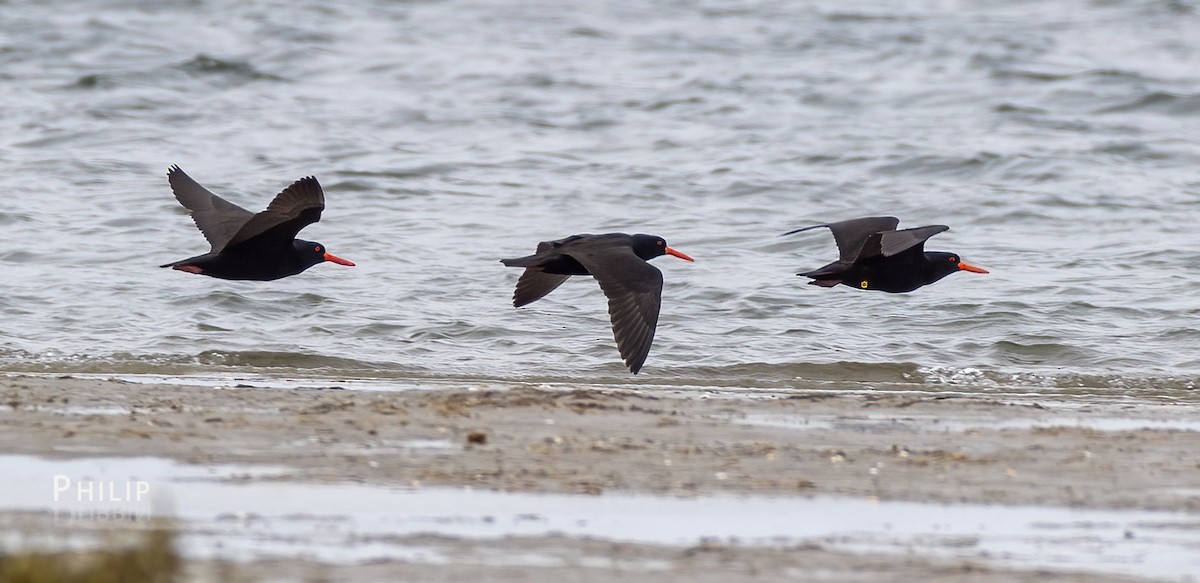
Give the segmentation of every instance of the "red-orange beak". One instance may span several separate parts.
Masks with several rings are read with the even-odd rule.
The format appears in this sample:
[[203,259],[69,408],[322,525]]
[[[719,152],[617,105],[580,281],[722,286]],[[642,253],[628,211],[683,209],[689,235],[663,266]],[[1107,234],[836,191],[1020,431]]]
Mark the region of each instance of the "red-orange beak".
[[329,262],[333,262],[341,265],[348,266],[356,266],[353,262],[333,255],[327,252],[324,255],[324,260]]
[[668,246],[664,250],[665,253],[682,259],[688,261],[694,262],[693,258],[687,255]]
[[958,266],[960,270],[965,270],[971,272],[985,274],[990,273],[985,269],[959,261]]

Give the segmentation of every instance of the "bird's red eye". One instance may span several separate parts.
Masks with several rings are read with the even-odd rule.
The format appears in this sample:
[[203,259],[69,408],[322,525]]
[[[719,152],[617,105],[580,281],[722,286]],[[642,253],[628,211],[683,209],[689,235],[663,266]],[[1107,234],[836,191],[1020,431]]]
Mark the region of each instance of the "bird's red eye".
[[956,257],[951,257],[950,256],[949,261],[953,263],[958,261],[958,258]]
[[314,250],[319,253],[320,252],[322,251],[321,246],[317,245],[319,246],[315,246]]
[[659,242],[658,240],[658,245],[663,246],[665,246],[665,241],[660,240]]

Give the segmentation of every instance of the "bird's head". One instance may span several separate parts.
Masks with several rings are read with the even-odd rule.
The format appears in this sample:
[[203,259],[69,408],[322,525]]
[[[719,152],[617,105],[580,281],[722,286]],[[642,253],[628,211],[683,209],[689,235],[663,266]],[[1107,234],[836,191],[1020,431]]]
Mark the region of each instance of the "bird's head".
[[667,254],[689,261],[694,261],[693,258],[668,246],[663,238],[655,236],[642,234],[633,235],[633,250],[636,255],[644,260],[648,260],[662,255]]
[[327,261],[347,266],[355,266],[353,262],[333,255],[328,253],[324,245],[314,242],[297,239],[293,243],[293,247],[304,260],[305,264],[310,266]]
[[989,272],[985,269],[963,262],[957,254],[946,252],[926,252],[925,255],[931,266],[930,280],[929,283],[939,280],[944,277],[958,271],[966,271],[985,274]]

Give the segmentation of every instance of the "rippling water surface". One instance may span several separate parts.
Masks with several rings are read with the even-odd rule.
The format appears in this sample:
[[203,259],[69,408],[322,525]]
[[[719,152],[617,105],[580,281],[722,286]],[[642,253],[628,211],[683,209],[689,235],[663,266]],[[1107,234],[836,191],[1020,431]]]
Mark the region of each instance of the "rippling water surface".
[[[104,0],[83,2],[0,2],[0,369],[188,373],[221,371],[324,375],[624,380],[598,286],[580,277],[524,310],[509,306],[517,273],[496,259],[530,253],[536,242],[580,232],[645,232],[660,235],[698,261],[657,260],[667,282],[656,344],[638,380],[685,382],[715,379],[748,386],[825,379],[1189,388],[1200,378],[1200,43],[1200,5],[1187,1],[630,2],[468,1],[455,2],[198,0],[185,3]],[[355,269],[326,264],[278,283],[226,282],[156,268],[158,264],[203,252],[208,246],[169,192],[164,170],[175,162],[212,190],[256,212],[293,179],[314,173],[327,190],[325,219],[301,234],[358,263]],[[911,295],[809,287],[794,272],[823,265],[836,254],[827,231],[777,237],[797,226],[873,214],[896,214],[904,225],[950,224],[930,245],[991,269],[991,275],[957,274]]]

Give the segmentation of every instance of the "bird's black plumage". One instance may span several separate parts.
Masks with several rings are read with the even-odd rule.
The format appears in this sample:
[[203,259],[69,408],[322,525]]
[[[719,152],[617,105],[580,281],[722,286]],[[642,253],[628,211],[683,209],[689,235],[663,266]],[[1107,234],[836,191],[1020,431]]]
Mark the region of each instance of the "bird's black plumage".
[[988,273],[983,269],[963,262],[956,254],[943,252],[924,252],[924,245],[929,238],[950,228],[944,225],[933,225],[901,230],[897,230],[899,219],[892,217],[868,217],[811,226],[789,231],[786,235],[823,227],[829,228],[833,234],[839,251],[839,259],[820,268],[797,274],[812,279],[809,284],[831,287],[841,284],[861,289],[900,293],[908,292],[935,282],[952,273],[963,270],[979,273]]
[[573,275],[593,275],[608,298],[610,316],[615,340],[622,358],[634,375],[642,368],[652,344],[660,309],[663,281],[661,272],[646,261],[667,253],[692,262],[691,257],[669,247],[663,238],[641,234],[609,233],[600,235],[584,234],[539,243],[535,254],[519,258],[500,260],[506,266],[525,267],[513,295],[513,306],[521,307],[541,298],[555,289]]
[[265,210],[255,214],[210,192],[175,165],[168,170],[169,182],[176,197],[183,206],[189,210],[196,225],[211,245],[211,252],[160,266],[224,279],[239,280],[272,280],[298,274],[318,263],[329,261],[350,266],[355,264],[330,254],[318,243],[295,239],[300,230],[312,223],[319,221],[324,207],[324,193],[318,181],[311,176],[300,179],[278,194]]

